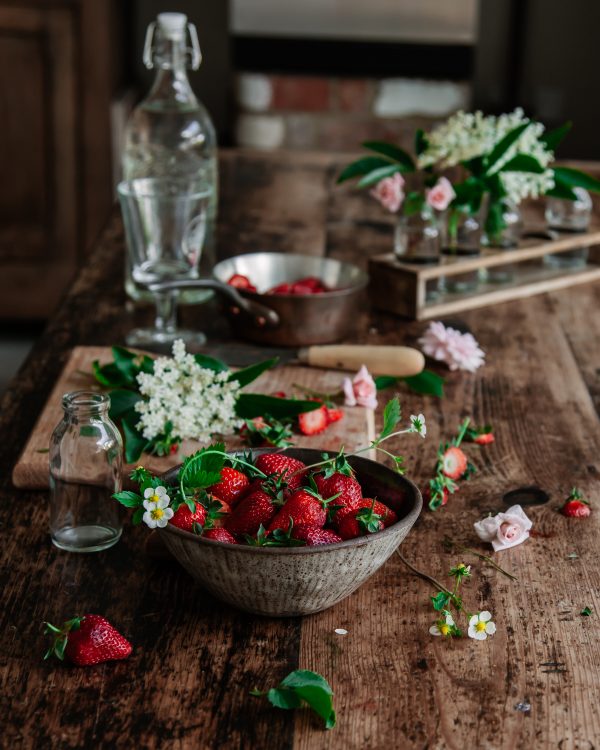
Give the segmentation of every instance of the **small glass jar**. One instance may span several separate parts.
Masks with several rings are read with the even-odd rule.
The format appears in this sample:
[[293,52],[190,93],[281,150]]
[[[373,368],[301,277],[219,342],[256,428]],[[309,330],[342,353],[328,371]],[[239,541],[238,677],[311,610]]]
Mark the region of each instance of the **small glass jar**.
[[[399,261],[424,266],[431,266],[440,264],[440,240],[441,232],[438,224],[430,212],[425,210],[408,216],[403,215],[399,216],[395,229],[394,242],[394,252]],[[426,282],[426,300],[434,299],[439,295],[438,279],[432,279]]]
[[112,494],[121,490],[122,482],[123,446],[119,431],[109,417],[110,400],[107,395],[92,391],[76,391],[64,395],[62,402],[64,415],[51,436],[49,456],[50,466],[50,532],[53,543],[61,549],[74,552],[90,552],[103,550],[115,544],[121,536],[122,528],[120,505],[112,498]]
[[[523,231],[523,223],[520,210],[517,204],[505,199],[501,205],[503,225],[501,229],[493,233],[486,230],[482,236],[482,245],[486,246],[495,251],[511,250],[517,248]],[[506,264],[485,268],[485,280],[492,283],[505,283],[513,280],[515,273],[515,264]]]
[[[458,258],[477,257],[481,254],[481,226],[478,216],[469,213],[456,208],[449,211],[446,218],[442,225],[444,228],[441,252],[447,264],[452,264]],[[451,293],[464,293],[476,290],[479,283],[479,274],[477,269],[465,273],[445,276],[440,280],[443,291]]]
[[[585,233],[589,227],[593,206],[591,197],[588,191],[580,187],[572,188],[576,196],[576,201],[554,198],[548,198],[546,203],[545,216],[548,228],[563,233]],[[585,246],[580,248],[550,255],[544,256],[544,262],[547,267],[558,269],[580,268],[586,265],[589,253],[589,247]]]

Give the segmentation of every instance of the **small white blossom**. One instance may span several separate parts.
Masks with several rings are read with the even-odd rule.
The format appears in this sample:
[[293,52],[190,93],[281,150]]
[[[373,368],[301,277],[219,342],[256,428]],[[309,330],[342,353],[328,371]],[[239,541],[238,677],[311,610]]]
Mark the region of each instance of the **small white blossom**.
[[426,438],[427,430],[424,414],[420,414],[418,415],[410,415],[410,425],[411,423],[410,431],[419,434],[422,438]]
[[150,529],[159,528],[164,528],[175,513],[169,506],[169,496],[160,498],[157,503],[149,499],[144,500],[143,505],[146,511],[143,515],[143,520]]
[[447,613],[445,617],[445,621],[441,620],[432,625],[429,630],[429,634],[436,636],[447,636],[452,635],[455,628],[455,623],[451,614]]
[[153,373],[140,373],[137,378],[141,395],[145,397],[134,406],[140,417],[137,426],[146,440],[152,440],[165,432],[165,427],[168,422],[172,424],[171,435],[181,440],[185,439],[208,440],[212,434],[230,434],[241,423],[235,414],[235,404],[241,387],[237,381],[229,381],[229,372],[215,372],[198,364],[193,355],[186,352],[184,342],[178,339],[173,345],[173,358],[162,357],[155,360]]
[[[149,487],[144,492],[144,497],[149,503],[154,504],[158,503],[163,500],[166,500],[167,505],[169,504],[170,498],[167,493],[167,489],[163,486],[159,486],[155,488]],[[147,507],[145,502],[143,507]]]
[[496,631],[496,626],[491,620],[492,616],[489,611],[484,611],[472,616],[469,621],[468,637],[478,640],[483,640],[487,639],[488,635],[493,635]]

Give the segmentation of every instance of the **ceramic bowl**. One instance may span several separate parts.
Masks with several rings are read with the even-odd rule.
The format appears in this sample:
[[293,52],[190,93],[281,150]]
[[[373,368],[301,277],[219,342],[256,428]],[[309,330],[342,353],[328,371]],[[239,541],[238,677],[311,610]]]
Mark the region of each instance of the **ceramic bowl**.
[[[375,497],[384,502],[398,514],[398,522],[380,532],[330,545],[286,548],[263,548],[229,544],[207,540],[169,525],[159,533],[169,550],[182,566],[214,596],[242,610],[256,614],[281,617],[311,614],[327,609],[352,593],[379,569],[401,544],[418,517],[422,507],[422,498],[418,489],[412,482],[379,463],[363,458],[351,456],[348,461],[353,467],[366,497]],[[285,453],[309,464],[321,461],[322,450],[289,448]],[[162,476],[167,484],[175,484],[179,465]],[[269,450],[259,449],[252,451],[256,456]]]
[[[222,261],[213,268],[213,276],[225,285],[234,273],[243,275],[259,285],[256,293],[238,289],[241,296],[252,303],[264,305],[277,314],[278,324],[261,326],[253,325],[249,316],[240,314],[238,306],[229,304],[225,308],[236,335],[259,344],[295,347],[332,343],[342,340],[352,333],[357,319],[357,312],[364,304],[364,294],[368,279],[367,274],[355,265],[335,259],[288,253],[259,252],[236,256]],[[321,294],[303,295],[270,295],[263,293],[278,284],[295,281],[305,276],[317,276],[332,290]]]

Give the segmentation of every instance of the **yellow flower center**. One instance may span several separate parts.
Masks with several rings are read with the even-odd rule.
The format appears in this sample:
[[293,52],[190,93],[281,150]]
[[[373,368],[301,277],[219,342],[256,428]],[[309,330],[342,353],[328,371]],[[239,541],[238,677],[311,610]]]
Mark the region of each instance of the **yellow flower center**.
[[475,625],[475,630],[479,632],[485,631],[486,627],[486,622],[480,621]]
[[160,508],[156,508],[151,511],[151,517],[155,520],[160,520],[164,515],[164,510]]
[[155,494],[150,497],[150,502],[157,503],[160,501],[160,497],[156,494]]
[[448,634],[450,630],[450,626],[447,624],[442,624],[439,629],[442,635],[444,636],[448,635]]

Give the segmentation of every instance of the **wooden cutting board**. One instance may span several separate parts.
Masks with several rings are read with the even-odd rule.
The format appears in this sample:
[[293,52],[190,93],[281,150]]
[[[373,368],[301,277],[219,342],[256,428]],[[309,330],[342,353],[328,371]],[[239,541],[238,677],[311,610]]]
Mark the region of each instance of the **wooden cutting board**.
[[[100,390],[94,379],[84,373],[91,372],[92,362],[97,359],[103,364],[112,361],[110,347],[76,347],[72,352],[39,417],[13,470],[12,481],[17,488],[32,489],[47,489],[49,485],[49,463],[48,450],[51,434],[62,417],[61,396],[70,391],[85,389]],[[294,392],[293,383],[323,392],[331,392],[339,390],[342,374],[338,371],[286,365],[266,372],[244,390],[269,394],[282,390],[289,396]],[[364,446],[370,438],[372,414],[366,408],[345,408],[344,418],[330,426],[324,433],[313,437],[296,435],[293,443],[299,447],[310,447],[328,450],[337,450],[343,444],[348,451]],[[184,441],[178,456],[157,457],[144,454],[137,464],[142,464],[154,473],[161,473],[180,461],[181,457],[198,449],[202,445],[194,441]],[[226,441],[228,448],[237,449],[241,444],[237,437],[231,436]],[[128,464],[124,470],[125,477],[129,476],[132,466]]]

